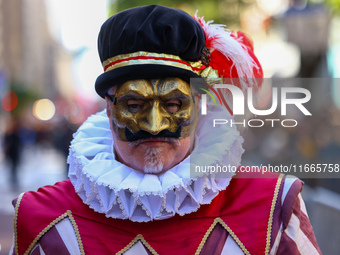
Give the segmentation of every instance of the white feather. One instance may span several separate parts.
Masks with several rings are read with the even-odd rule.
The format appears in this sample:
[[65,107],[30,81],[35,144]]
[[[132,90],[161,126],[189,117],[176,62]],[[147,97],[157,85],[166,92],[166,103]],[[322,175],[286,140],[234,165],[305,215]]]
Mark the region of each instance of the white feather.
[[229,59],[233,62],[233,66],[231,68],[235,68],[239,76],[238,78],[246,78],[241,80],[242,90],[245,90],[248,86],[252,86],[257,87],[256,80],[251,78],[254,78],[253,68],[259,68],[253,59],[248,53],[246,49],[246,46],[238,41],[238,38],[232,37],[230,30],[226,29],[225,25],[217,24],[212,24],[212,21],[205,22],[203,18],[198,18],[196,11],[195,18],[199,20],[207,38],[205,39],[212,39],[211,49],[209,48],[210,51],[217,50],[222,53],[225,57]]

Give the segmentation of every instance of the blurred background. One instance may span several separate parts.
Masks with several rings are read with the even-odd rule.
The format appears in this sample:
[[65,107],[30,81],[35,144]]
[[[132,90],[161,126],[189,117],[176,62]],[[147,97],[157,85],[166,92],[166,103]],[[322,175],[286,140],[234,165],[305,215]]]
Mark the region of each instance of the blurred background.
[[[246,152],[243,161],[250,164],[261,163],[286,164],[290,162],[319,163],[340,163],[340,85],[338,81],[340,74],[340,1],[336,0],[176,0],[143,1],[137,0],[0,0],[0,211],[0,254],[8,254],[12,241],[13,209],[10,201],[24,191],[35,190],[41,186],[54,183],[67,178],[67,168],[66,159],[71,136],[88,116],[104,108],[104,103],[94,91],[94,82],[97,76],[103,72],[96,50],[97,37],[101,24],[111,15],[124,9],[140,5],[159,4],[182,9],[193,15],[198,11],[198,16],[205,16],[206,21],[213,20],[217,23],[226,24],[229,30],[241,30],[252,36],[256,54],[263,66],[266,78],[313,78],[314,84],[305,84],[319,104],[313,106],[313,119],[299,119],[299,127],[291,131],[284,129],[261,128],[260,133],[249,128],[244,134]],[[320,246],[324,254],[337,254],[340,249],[340,181],[336,178],[306,178],[303,196]]]

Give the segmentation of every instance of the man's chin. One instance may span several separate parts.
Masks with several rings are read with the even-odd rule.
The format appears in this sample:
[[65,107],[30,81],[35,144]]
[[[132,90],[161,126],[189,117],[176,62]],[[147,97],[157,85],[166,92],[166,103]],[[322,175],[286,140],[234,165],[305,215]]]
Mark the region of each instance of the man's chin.
[[157,174],[162,172],[164,168],[164,165],[162,159],[162,154],[163,150],[159,148],[153,148],[151,147],[147,149],[144,156],[144,173],[148,173]]

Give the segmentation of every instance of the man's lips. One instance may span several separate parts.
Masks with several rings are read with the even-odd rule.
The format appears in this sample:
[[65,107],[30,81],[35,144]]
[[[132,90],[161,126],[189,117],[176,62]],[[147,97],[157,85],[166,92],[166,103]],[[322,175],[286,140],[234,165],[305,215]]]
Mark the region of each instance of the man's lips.
[[165,138],[158,137],[160,138],[154,138],[142,139],[141,138],[140,143],[148,143],[163,142],[169,142],[169,139]]
[[177,141],[179,139],[174,138],[164,137],[153,137],[155,138],[140,139],[136,141],[130,142],[130,146],[136,146],[142,144],[149,144],[166,143],[173,143]]

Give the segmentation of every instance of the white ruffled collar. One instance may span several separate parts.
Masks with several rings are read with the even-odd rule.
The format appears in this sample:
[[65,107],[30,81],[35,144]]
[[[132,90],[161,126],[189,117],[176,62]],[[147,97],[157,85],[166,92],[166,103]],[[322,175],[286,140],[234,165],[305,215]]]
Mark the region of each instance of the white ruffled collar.
[[207,115],[200,117],[195,133],[195,147],[190,156],[171,169],[161,174],[143,174],[115,160],[114,153],[112,152],[113,142],[108,118],[105,110],[91,116],[77,131],[71,144],[68,161],[69,165],[69,177],[76,191],[83,201],[97,212],[103,213],[108,217],[123,219],[128,219],[138,222],[144,222],[169,218],[177,214],[182,215],[197,211],[202,204],[209,204],[218,194],[220,190],[225,190],[233,174],[226,175],[222,178],[216,178],[210,174],[200,172],[194,179],[190,172],[190,167],[201,166],[209,166],[224,165],[239,166],[243,152],[242,144],[243,140],[238,131],[227,125],[220,125],[220,127],[212,128],[213,119],[224,119],[231,118],[228,112],[223,108],[210,105]]

